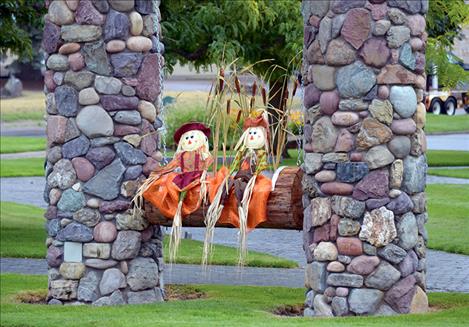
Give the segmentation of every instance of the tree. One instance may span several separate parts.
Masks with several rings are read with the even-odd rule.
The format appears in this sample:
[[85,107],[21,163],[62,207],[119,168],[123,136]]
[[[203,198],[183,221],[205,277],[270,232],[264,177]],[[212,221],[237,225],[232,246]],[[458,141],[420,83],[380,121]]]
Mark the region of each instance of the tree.
[[427,48],[427,73],[432,73],[433,65],[437,65],[439,82],[446,88],[454,88],[460,83],[469,82],[469,72],[467,72],[461,67],[454,62],[449,54],[453,46],[455,39],[459,38],[462,27],[469,24],[469,5],[465,4],[463,0],[431,0],[427,17],[427,31],[428,35]]

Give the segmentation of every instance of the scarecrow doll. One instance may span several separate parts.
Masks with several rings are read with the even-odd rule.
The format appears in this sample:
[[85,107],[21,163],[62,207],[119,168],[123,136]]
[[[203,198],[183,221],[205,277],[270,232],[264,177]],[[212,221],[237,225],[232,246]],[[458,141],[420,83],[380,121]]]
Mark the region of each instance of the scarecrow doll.
[[230,168],[222,167],[215,177],[210,182],[210,197],[211,203],[205,220],[207,227],[204,248],[203,264],[207,263],[210,247],[213,237],[213,233],[216,222],[233,225],[239,229],[239,245],[240,251],[239,264],[243,265],[247,254],[246,240],[247,232],[253,229],[259,224],[267,220],[267,203],[272,187],[272,183],[270,179],[260,174],[269,167],[267,160],[269,149],[269,128],[267,119],[261,115],[254,118],[249,117],[245,121],[243,127],[244,131],[235,148],[236,156]]
[[170,262],[174,261],[181,238],[182,218],[196,211],[205,200],[207,193],[207,186],[206,181],[207,171],[214,161],[209,151],[208,139],[210,135],[210,129],[201,123],[191,122],[183,125],[174,133],[174,140],[177,145],[177,149],[171,162],[153,171],[145,182],[140,188],[134,200],[137,208],[142,208],[142,197],[158,209],[164,216],[173,220],[170,242]]

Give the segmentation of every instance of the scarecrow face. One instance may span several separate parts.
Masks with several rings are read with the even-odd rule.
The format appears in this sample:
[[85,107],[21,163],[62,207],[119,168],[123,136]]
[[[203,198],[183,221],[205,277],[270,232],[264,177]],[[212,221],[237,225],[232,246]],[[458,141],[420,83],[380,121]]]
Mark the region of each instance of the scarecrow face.
[[264,147],[266,141],[265,137],[264,128],[262,127],[251,127],[247,129],[247,137],[245,141],[246,143],[246,147],[250,149],[259,149]]
[[183,151],[193,151],[205,144],[206,140],[206,135],[202,132],[197,130],[193,130],[187,132],[182,135],[180,139],[181,147]]

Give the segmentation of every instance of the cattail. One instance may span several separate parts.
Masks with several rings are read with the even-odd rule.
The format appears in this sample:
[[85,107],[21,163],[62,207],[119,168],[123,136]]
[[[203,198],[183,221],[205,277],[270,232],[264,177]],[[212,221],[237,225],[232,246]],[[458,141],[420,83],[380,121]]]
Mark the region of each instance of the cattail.
[[241,89],[239,80],[237,76],[235,78],[235,86],[238,94],[242,93],[241,92]]
[[289,93],[288,89],[285,89],[284,94],[284,98],[285,100],[288,99],[289,95]]
[[240,123],[239,122],[241,118],[242,110],[239,110],[237,115],[236,122],[236,123]]
[[224,85],[224,69],[222,68],[220,68],[219,79],[219,90],[220,92],[223,91]]
[[253,97],[255,96],[251,97],[250,104],[250,108],[251,110],[254,106],[255,102],[255,97]]
[[230,115],[231,107],[231,99],[228,99],[227,102],[226,109],[227,115]]
[[267,104],[267,100],[266,89],[263,87],[262,86],[261,93],[264,106],[268,105]]
[[254,97],[256,95],[257,89],[257,84],[255,80],[252,86],[252,96]]
[[299,82],[297,78],[294,83],[294,85],[292,93],[292,97],[294,97],[296,93],[297,89],[299,85]]

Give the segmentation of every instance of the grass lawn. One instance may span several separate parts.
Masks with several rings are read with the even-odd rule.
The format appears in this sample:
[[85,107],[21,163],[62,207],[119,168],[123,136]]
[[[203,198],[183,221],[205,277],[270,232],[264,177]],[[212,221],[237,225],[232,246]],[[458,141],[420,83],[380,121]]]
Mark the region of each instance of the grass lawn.
[[45,111],[45,97],[43,91],[23,91],[23,96],[18,98],[6,99],[0,99],[0,109],[1,107],[0,116],[1,120],[5,122],[9,122],[25,120],[33,120],[38,121],[44,119]]
[[[44,228],[45,219],[43,217],[44,210],[37,207],[6,202],[1,202],[0,205],[0,253],[1,257],[40,258],[45,258],[45,240],[46,236]],[[248,257],[248,266],[269,267],[294,268],[298,266],[296,262],[266,254],[250,251]],[[193,240],[182,240],[178,254],[177,263],[194,264],[200,264],[201,260],[203,244],[202,242]],[[237,249],[231,247],[215,245],[213,252],[212,264],[221,265],[237,265]],[[164,256],[168,258],[168,238],[166,237],[164,241]]]
[[441,176],[459,178],[464,178],[469,179],[469,168],[451,169],[440,169],[433,168],[429,169],[428,174],[437,176]]
[[436,133],[457,132],[469,132],[469,114],[459,115],[455,116],[439,115],[435,115],[428,113],[426,116],[426,123],[425,132],[428,134]]
[[6,159],[0,161],[0,177],[23,177],[40,176],[44,176],[44,158],[27,158],[23,159]]
[[455,166],[469,166],[469,151],[464,151],[442,150],[428,150],[427,153],[427,162],[430,167]]
[[16,137],[4,136],[0,138],[0,153],[15,153],[46,150],[46,139],[42,137]]
[[142,305],[107,307],[75,306],[54,306],[18,304],[15,297],[18,293],[28,291],[44,291],[47,284],[47,276],[42,276],[5,274],[1,276],[1,308],[2,326],[113,326],[237,326],[384,326],[463,326],[469,319],[469,294],[455,293],[429,293],[429,305],[438,310],[427,314],[406,315],[389,317],[353,317],[328,319],[295,317],[291,318],[275,316],[271,312],[279,306],[301,304],[304,300],[304,288],[222,286],[218,285],[204,285],[196,286],[197,290],[204,292],[207,296],[201,299]]

